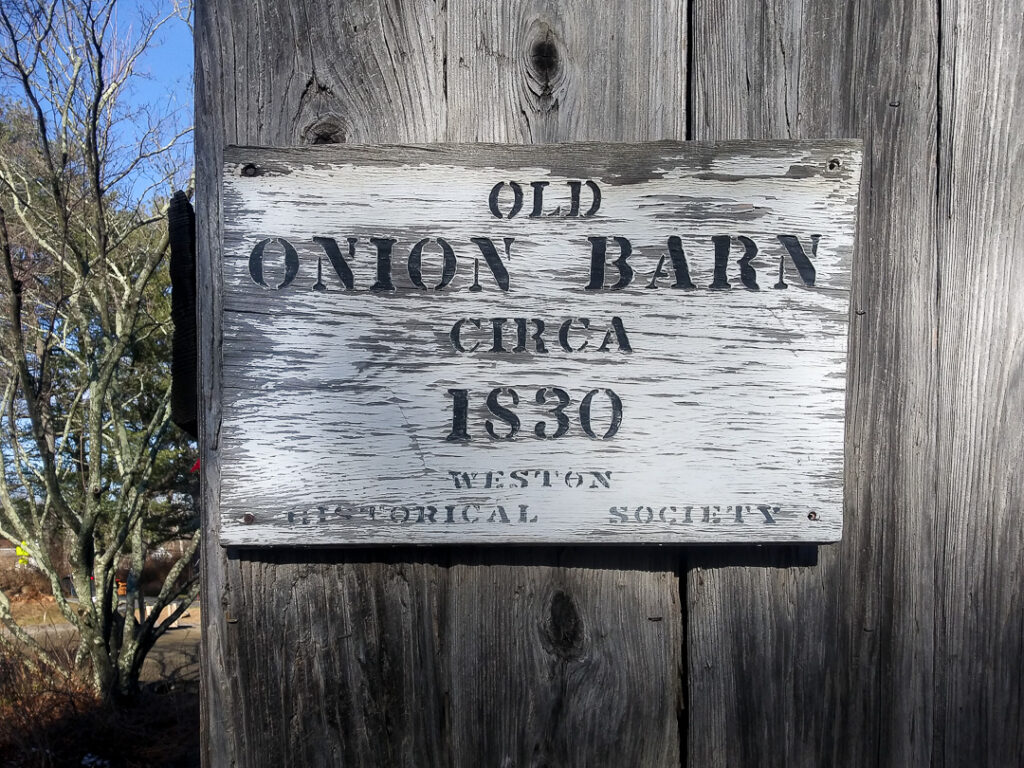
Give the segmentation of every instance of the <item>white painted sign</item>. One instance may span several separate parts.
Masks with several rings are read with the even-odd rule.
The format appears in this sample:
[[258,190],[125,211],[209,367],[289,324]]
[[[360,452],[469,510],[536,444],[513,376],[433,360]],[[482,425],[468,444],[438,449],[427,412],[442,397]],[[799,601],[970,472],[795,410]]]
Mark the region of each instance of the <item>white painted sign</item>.
[[220,428],[222,543],[247,546],[397,543],[834,542],[841,536],[847,315],[860,163],[859,141],[796,142],[321,147],[301,149],[228,148],[223,175],[223,420]]

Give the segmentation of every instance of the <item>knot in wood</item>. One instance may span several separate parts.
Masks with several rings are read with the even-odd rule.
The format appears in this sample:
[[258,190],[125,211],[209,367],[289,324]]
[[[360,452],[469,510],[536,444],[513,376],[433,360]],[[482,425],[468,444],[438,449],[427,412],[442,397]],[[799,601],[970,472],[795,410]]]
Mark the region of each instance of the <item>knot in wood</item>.
[[557,76],[560,66],[560,58],[558,48],[555,42],[554,35],[550,29],[546,29],[540,39],[535,40],[531,50],[531,63],[534,71],[539,79],[549,83]]
[[346,139],[346,132],[340,117],[332,114],[319,117],[305,128],[303,132],[303,140],[308,144],[315,145],[344,143]]
[[546,112],[558,108],[559,92],[565,85],[565,69],[561,44],[555,32],[545,22],[537,21],[528,34],[529,45],[526,57],[525,80],[536,110],[540,112]]
[[583,622],[572,597],[564,591],[558,590],[552,597],[549,607],[549,615],[543,625],[542,638],[544,646],[549,653],[565,660],[574,660],[582,656],[585,635]]

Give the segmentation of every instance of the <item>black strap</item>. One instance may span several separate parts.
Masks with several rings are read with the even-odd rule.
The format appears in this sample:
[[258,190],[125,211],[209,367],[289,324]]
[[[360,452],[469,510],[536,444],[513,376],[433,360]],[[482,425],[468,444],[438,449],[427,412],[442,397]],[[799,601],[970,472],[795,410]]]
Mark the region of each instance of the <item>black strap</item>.
[[180,190],[173,195],[168,210],[168,227],[170,248],[171,312],[173,322],[171,416],[172,422],[195,439],[198,435],[198,405],[196,299],[195,214],[186,194]]

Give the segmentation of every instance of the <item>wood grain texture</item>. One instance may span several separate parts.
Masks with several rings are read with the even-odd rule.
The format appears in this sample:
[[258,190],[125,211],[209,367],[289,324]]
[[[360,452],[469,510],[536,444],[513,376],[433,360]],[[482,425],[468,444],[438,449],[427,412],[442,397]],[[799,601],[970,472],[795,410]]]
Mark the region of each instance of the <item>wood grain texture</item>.
[[220,249],[219,177],[223,147],[229,143],[296,144],[351,140],[429,141],[445,138],[443,28],[434,4],[322,5],[290,3],[198,3],[196,18],[196,103],[197,205],[202,401],[201,439],[205,514],[202,666],[203,761],[209,766],[445,765],[451,752],[443,737],[445,686],[433,676],[444,674],[434,639],[447,580],[447,565],[384,553],[371,560],[354,556],[303,563],[301,553],[257,557],[221,549],[216,526],[220,469],[219,434],[221,415],[221,276],[212,257]]
[[[229,148],[224,175],[224,396],[221,542],[241,546],[398,543],[823,542],[840,538],[848,301],[860,160],[856,142],[698,143],[658,142],[646,144],[581,143],[528,147],[474,144],[306,149]],[[544,216],[528,215],[533,199],[512,219],[494,217],[488,193],[505,178],[546,183]],[[568,215],[569,178],[598,185],[600,206],[594,215]],[[388,290],[375,290],[381,262],[371,238],[389,238]],[[491,274],[472,238],[487,237],[501,260],[500,281]],[[466,393],[464,438],[453,439],[453,389]],[[489,393],[502,392],[516,429],[488,410]],[[593,236],[610,248],[600,261],[604,279],[593,285]],[[687,265],[675,273],[667,252],[672,239]],[[620,248],[611,237],[627,239],[626,267],[613,266]],[[335,242],[337,270],[321,246],[325,235]],[[785,240],[807,261],[799,274]],[[444,276],[436,239],[450,249]],[[282,242],[293,255],[289,272]]]
[[936,565],[938,578],[936,614],[935,765],[1024,765],[1024,528],[1021,524],[1024,496],[1024,274],[1019,253],[1024,236],[1024,180],[1019,172],[1024,159],[1021,126],[1024,121],[1024,67],[1021,56],[1024,20],[1020,4],[1011,0],[989,0],[976,3],[942,2],[938,221],[939,261],[937,394],[938,420]]
[[655,3],[591,2],[584,0],[509,0],[482,7],[476,0],[449,0],[447,37],[449,140],[463,142],[500,142],[533,144],[570,141],[643,141],[686,138],[687,8],[686,0],[661,0]]
[[[222,552],[213,526],[205,543],[203,692],[206,765],[678,765],[681,733],[690,766],[902,766],[1017,765],[1024,762],[1022,733],[1021,406],[1020,228],[1021,16],[1016,0],[926,3],[921,0],[696,2],[689,7],[619,3],[200,3],[197,18],[197,147],[202,296],[205,502],[217,517],[219,394],[219,286],[209,256],[219,239],[216,174],[226,142],[287,145],[330,141],[615,140],[681,138],[689,116],[690,138],[864,137],[864,189],[850,354],[846,523],[844,543],[821,549],[817,568],[794,568],[786,556],[771,556],[757,569],[735,565],[736,556],[702,552],[686,577],[684,650],[675,551],[483,550],[459,561],[450,550],[301,553]],[[681,673],[689,678],[684,722],[677,728]],[[293,694],[310,688],[316,696],[298,708]],[[694,109],[686,112],[688,73]]]
[[[225,144],[290,145],[330,142],[425,142],[511,135],[508,120],[546,124],[544,140],[683,138],[685,95],[666,84],[656,87],[658,122],[651,123],[650,110],[626,115],[613,109],[628,82],[652,88],[650,73],[660,67],[683,83],[685,74],[652,48],[630,59],[606,59],[606,78],[574,78],[554,111],[529,96],[533,43],[552,39],[558,56],[585,66],[605,49],[604,38],[590,36],[591,9],[523,5],[512,23],[486,21],[509,7],[395,2],[282,2],[199,3],[196,17],[198,202],[202,345],[204,510],[206,517],[203,655],[204,760],[206,765],[516,766],[520,765],[675,766],[679,761],[681,611],[677,568],[671,552],[656,550],[620,557],[601,550],[570,554],[558,549],[491,551],[461,560],[451,551],[372,550],[310,553],[221,549],[217,533],[221,378],[220,276],[211,267],[219,241],[218,174]],[[461,37],[459,85],[454,87],[451,21],[475,20],[494,31],[488,40]],[[685,61],[685,19],[673,5],[664,38],[676,61]],[[591,108],[610,110],[597,136],[576,132]],[[497,86],[484,60],[498,55],[511,59],[513,67]],[[511,88],[516,109],[491,107],[494,88]],[[633,3],[606,3],[611,19],[636,19]],[[511,698],[534,711],[526,725],[507,716]],[[557,37],[535,34],[542,24],[560,31]]]
[[[698,3],[694,5],[693,134],[696,139],[860,135],[866,140],[858,267],[854,277],[847,453],[847,503],[844,542],[822,550],[815,569],[699,568],[688,575],[689,759],[694,765],[1015,765],[1021,763],[1021,653],[1020,496],[1020,269],[1013,245],[1020,238],[1021,181],[1010,169],[1020,160],[1020,142],[1011,138],[1021,113],[1020,13],[1008,3],[967,4],[906,2],[816,3]],[[754,723],[737,739],[736,722]]]

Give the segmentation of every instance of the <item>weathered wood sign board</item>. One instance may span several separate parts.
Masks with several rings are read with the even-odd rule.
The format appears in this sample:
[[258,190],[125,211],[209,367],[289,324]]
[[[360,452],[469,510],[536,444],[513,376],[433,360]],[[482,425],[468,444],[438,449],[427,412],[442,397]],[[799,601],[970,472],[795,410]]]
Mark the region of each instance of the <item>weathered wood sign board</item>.
[[228,148],[223,183],[223,422],[220,430],[222,542],[229,546],[393,543],[829,542],[841,536],[846,352],[850,278],[860,166],[858,141],[503,146],[360,146],[298,149]]

